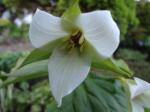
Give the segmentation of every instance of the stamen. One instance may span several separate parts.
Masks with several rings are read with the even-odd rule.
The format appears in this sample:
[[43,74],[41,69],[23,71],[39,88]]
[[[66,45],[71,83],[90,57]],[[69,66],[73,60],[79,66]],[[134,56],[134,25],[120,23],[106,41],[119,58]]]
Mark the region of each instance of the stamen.
[[79,44],[81,45],[84,41],[84,36],[82,35],[79,40]]

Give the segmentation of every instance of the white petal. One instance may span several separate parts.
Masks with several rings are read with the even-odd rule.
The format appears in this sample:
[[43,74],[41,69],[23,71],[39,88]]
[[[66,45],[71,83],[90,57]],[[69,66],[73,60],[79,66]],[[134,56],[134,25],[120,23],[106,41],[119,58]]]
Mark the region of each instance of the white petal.
[[50,84],[52,92],[58,104],[58,106],[61,106],[62,98],[67,95],[71,93],[76,87],[80,85],[87,76],[90,69],[90,67],[91,61],[85,56],[86,55],[82,56],[75,50],[69,54],[67,54],[58,49],[55,49],[51,56],[49,60],[48,66],[49,76]]
[[49,42],[54,40],[65,36],[68,35],[65,31],[64,32],[61,26],[61,22],[60,18],[54,16],[38,9],[37,10],[34,16],[33,17],[32,23],[31,23],[30,27],[29,36],[32,43],[34,47],[40,47],[48,43]]
[[144,112],[144,107],[137,102],[133,101],[132,102],[132,112]]
[[131,92],[131,98],[134,98],[139,95],[146,92],[146,91],[150,90],[150,83],[147,82],[138,78],[134,78],[136,83],[137,84],[133,86]]
[[114,52],[117,48],[119,44],[119,38],[120,32],[116,24],[113,20],[111,15],[109,11],[93,11],[95,12],[85,13],[81,14],[77,19],[77,25],[80,27],[84,34],[86,39],[92,44],[99,53],[101,56],[106,57],[110,57]]

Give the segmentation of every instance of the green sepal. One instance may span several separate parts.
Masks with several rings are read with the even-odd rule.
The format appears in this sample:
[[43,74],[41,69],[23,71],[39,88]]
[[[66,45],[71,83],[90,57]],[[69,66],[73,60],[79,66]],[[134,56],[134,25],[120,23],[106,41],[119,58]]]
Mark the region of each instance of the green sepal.
[[79,29],[75,24],[76,18],[77,18],[80,13],[81,15],[81,11],[79,5],[79,0],[73,0],[70,6],[63,14],[61,18],[61,24],[64,30],[70,33],[73,32],[77,30],[79,30]]
[[62,18],[68,18],[76,16],[78,16],[81,12],[79,5],[79,0],[73,0],[69,8],[63,13]]
[[107,58],[109,59],[102,60],[95,62],[92,63],[92,67],[105,70],[107,71],[111,71],[117,74],[118,75],[128,77],[132,77],[133,73],[129,68],[127,64],[122,60],[116,60],[112,58]]

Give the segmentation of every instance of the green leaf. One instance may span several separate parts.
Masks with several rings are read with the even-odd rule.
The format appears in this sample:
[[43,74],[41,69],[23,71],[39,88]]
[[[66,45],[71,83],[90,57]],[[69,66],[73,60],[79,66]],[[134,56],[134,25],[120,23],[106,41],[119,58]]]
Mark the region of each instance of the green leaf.
[[48,60],[42,60],[44,61],[35,62],[31,64],[25,66],[13,72],[8,75],[7,74],[8,78],[1,84],[0,83],[0,88],[1,88],[8,85],[12,83],[15,83],[27,80],[41,77],[46,77],[44,76],[48,75],[48,69],[47,64],[48,66]]
[[22,64],[21,64],[19,68],[25,65],[29,64],[33,62],[44,60],[49,58],[54,48],[58,46],[64,39],[65,38],[62,38],[55,40],[51,42],[40,48],[37,48],[32,51],[31,52],[25,59]]
[[103,60],[102,60],[99,62],[94,62],[92,63],[92,67],[99,68],[99,69],[108,70],[113,72],[119,75],[125,76],[126,77],[130,77],[134,74],[133,73],[128,67],[126,63],[122,60],[115,60],[111,58]]
[[60,108],[57,108],[56,101],[55,103],[54,98],[51,102],[48,112],[121,112],[131,112],[131,108],[130,99],[129,93],[126,90],[129,88],[124,86],[125,85],[123,81],[118,78],[105,76],[99,76],[92,73],[90,73],[87,79],[71,94],[65,97],[64,97],[62,105]]

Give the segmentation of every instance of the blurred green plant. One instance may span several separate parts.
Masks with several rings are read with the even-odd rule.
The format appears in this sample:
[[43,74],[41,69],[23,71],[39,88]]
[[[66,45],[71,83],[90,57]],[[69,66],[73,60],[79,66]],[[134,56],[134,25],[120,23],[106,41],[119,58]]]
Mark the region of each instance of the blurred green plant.
[[10,30],[10,34],[8,35],[10,35],[14,38],[27,38],[28,37],[28,33],[29,25],[25,24],[23,24],[19,27],[14,24],[12,24],[9,29],[10,29],[9,32]]
[[145,47],[142,50],[144,49],[144,51],[149,52],[150,44],[150,20],[149,22],[150,18],[150,2],[146,0],[139,0],[141,1],[137,2],[136,7],[137,16],[139,20],[139,24],[136,28],[130,29],[130,30],[127,36],[129,37],[127,39],[129,40],[127,40],[123,43],[127,45],[125,46],[130,46],[136,48],[138,46],[137,50],[140,47]]
[[13,112],[11,111],[20,112],[26,112],[30,110],[32,112],[43,112],[47,109],[51,99],[51,94],[50,96],[48,83],[49,82],[44,80],[39,83],[32,84],[32,87],[30,82],[26,82],[24,81],[15,85],[9,85],[8,87],[1,89],[0,90],[0,111],[3,112]]
[[138,61],[143,60],[143,61],[147,58],[147,54],[144,54],[137,50],[134,50],[125,48],[121,48],[117,51],[116,56],[118,58],[120,58],[125,60],[129,60]]
[[[6,79],[8,78],[4,75],[7,73],[11,72],[14,67],[16,66],[17,62],[19,59],[19,58],[23,56],[23,54],[19,52],[15,53],[9,52],[4,52],[6,53],[1,53],[0,58],[0,84],[2,84],[5,79]],[[13,94],[14,85],[12,84],[8,86],[8,87],[0,89],[0,111],[3,112],[7,112],[13,108],[12,106],[13,102],[12,100]]]
[[0,38],[0,43],[2,43],[8,40],[19,39],[27,40],[25,39],[28,37],[28,33],[29,25],[25,24],[23,24],[19,27],[15,24],[9,21],[9,24],[5,24],[3,23],[1,24],[0,22],[0,28],[1,26],[0,33],[1,37]]
[[14,112],[26,112],[30,110],[32,112],[44,112],[46,110],[47,106],[50,102],[51,98],[51,96],[49,92],[49,90],[48,81],[42,81],[41,83],[37,83],[31,86],[30,82],[23,82],[19,83],[18,87],[14,87],[16,88],[12,91],[14,92],[13,94],[13,98],[12,96],[11,102],[13,102],[13,103],[7,112],[14,110],[16,111]]
[[150,2],[144,2],[144,4],[141,0],[141,2],[138,2],[137,5],[137,15],[140,21],[140,26],[146,30],[146,34],[147,32],[150,36]]
[[24,9],[33,10],[37,8],[35,7],[42,6],[40,7],[45,7],[46,9],[46,7],[51,5],[50,0],[31,0],[33,1],[29,0],[2,0],[2,2],[5,6],[5,7],[11,11],[12,12],[17,14],[21,14],[22,13]]
[[127,62],[132,70],[135,71],[135,76],[136,76],[145,80],[149,82],[150,82],[150,74],[149,76],[150,70],[150,63],[146,61],[132,61],[128,60]]
[[[11,104],[14,103],[10,100],[12,100],[13,93],[12,95],[13,91],[13,87],[14,89],[13,85],[9,85],[8,87],[0,89],[0,111],[3,112],[9,112],[6,110],[11,109]],[[0,78],[0,84],[3,83],[3,82]]]
[[13,67],[15,67],[17,61],[22,55],[23,54],[19,52],[17,53],[13,53],[7,52],[9,53],[4,53],[2,54],[1,52],[0,59],[0,72],[2,72],[9,73]]
[[135,33],[138,33],[134,35],[137,35],[134,37],[142,41],[143,41],[143,46],[150,47],[150,2],[144,2],[140,1],[142,2],[138,2],[137,7],[137,16],[139,19],[140,20],[139,29],[142,29],[140,30],[139,30]]

